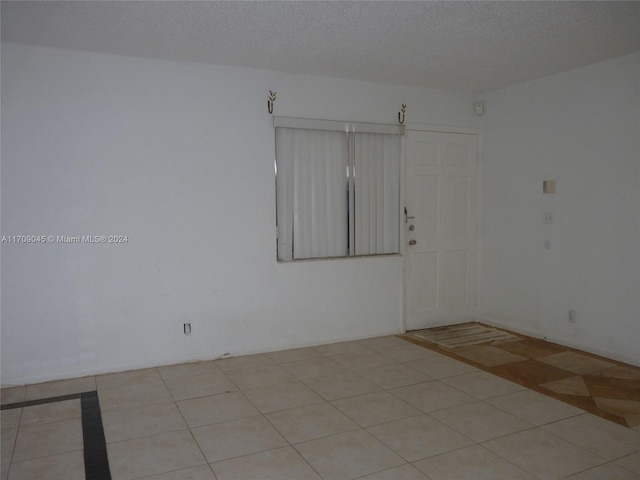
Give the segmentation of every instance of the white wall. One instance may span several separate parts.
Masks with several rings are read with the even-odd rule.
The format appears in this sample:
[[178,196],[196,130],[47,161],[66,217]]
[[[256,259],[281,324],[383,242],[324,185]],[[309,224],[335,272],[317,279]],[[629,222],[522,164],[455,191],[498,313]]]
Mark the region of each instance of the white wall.
[[[482,230],[480,294],[480,318],[486,321],[640,365],[640,195],[638,186],[640,169],[640,53],[515,86],[483,95],[487,110],[480,123],[484,142],[482,202]],[[542,179],[556,179],[557,193],[549,196],[542,193]],[[543,225],[544,211],[553,211],[555,225]],[[576,309],[576,325],[568,323],[568,309]],[[552,242],[549,251],[544,248],[545,240]]]
[[[10,44],[2,44],[2,235],[129,235],[127,245],[2,245],[1,357],[3,386],[215,357],[225,353],[240,354],[401,332],[403,258],[397,257],[277,264],[275,252],[274,134],[266,103],[269,88],[279,93],[274,112],[280,115],[395,123],[401,103],[408,103],[408,122],[478,127],[472,111],[473,96],[465,94],[238,68],[158,61]],[[181,324],[191,321],[193,334],[184,337]]]

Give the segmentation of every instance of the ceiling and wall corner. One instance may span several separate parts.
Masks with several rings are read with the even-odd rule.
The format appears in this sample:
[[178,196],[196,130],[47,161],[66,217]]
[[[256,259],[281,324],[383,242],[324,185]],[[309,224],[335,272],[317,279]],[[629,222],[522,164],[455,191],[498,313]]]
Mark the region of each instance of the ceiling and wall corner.
[[77,2],[59,1],[2,1],[2,41],[160,59],[249,67],[301,74],[342,77],[377,82],[471,92],[482,92],[640,51],[640,2],[599,1],[553,2],[449,1],[310,2],[244,1],[219,2],[153,1]]

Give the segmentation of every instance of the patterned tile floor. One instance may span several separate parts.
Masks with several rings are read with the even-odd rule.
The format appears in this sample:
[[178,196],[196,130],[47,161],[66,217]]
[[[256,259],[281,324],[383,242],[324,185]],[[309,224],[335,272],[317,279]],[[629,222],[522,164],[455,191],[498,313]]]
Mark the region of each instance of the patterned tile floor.
[[[566,349],[549,352],[543,344],[495,345],[489,350],[473,348],[464,351],[464,361],[430,348],[423,348],[395,335],[214,361],[169,366],[2,389],[1,480],[81,479],[148,480],[350,480],[427,480],[640,479],[640,427],[627,428],[488,372],[525,362],[537,366],[524,380],[547,384],[580,376],[571,370],[587,368],[572,356],[555,356]],[[97,431],[102,437],[102,455],[108,459],[109,476],[89,470],[99,459],[100,441],[88,444]],[[517,355],[519,360],[495,365],[495,361]],[[618,363],[604,367],[619,371]]]
[[[417,330],[404,336],[409,341],[462,361],[468,364],[541,393],[563,401],[599,416],[628,427],[640,427],[640,368],[541,340],[521,335],[510,334],[516,338],[454,348],[446,348],[425,339],[426,335]],[[454,332],[458,325],[425,330],[430,336],[435,333],[446,336],[448,332]]]

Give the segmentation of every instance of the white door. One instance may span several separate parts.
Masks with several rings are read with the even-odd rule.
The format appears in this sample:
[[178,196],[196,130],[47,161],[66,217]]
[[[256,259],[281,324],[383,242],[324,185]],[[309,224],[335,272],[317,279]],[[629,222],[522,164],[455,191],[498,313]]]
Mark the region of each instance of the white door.
[[476,296],[476,252],[478,135],[409,131],[407,135],[406,227],[406,285],[405,294],[406,330],[413,330],[474,320]]

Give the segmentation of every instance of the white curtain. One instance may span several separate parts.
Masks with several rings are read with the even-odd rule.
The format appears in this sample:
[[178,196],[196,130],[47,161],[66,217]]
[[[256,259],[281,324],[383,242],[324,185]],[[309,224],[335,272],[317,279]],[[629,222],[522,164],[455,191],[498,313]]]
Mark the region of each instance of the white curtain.
[[278,259],[284,260],[307,258],[347,256],[348,228],[346,204],[347,188],[347,161],[348,157],[347,136],[343,132],[289,128],[276,128],[276,187],[277,195]]
[[355,255],[367,255],[399,252],[399,232],[400,210],[399,200],[400,152],[400,137],[396,135],[369,133],[354,133],[355,192],[354,211],[355,222],[353,235],[355,247]]

